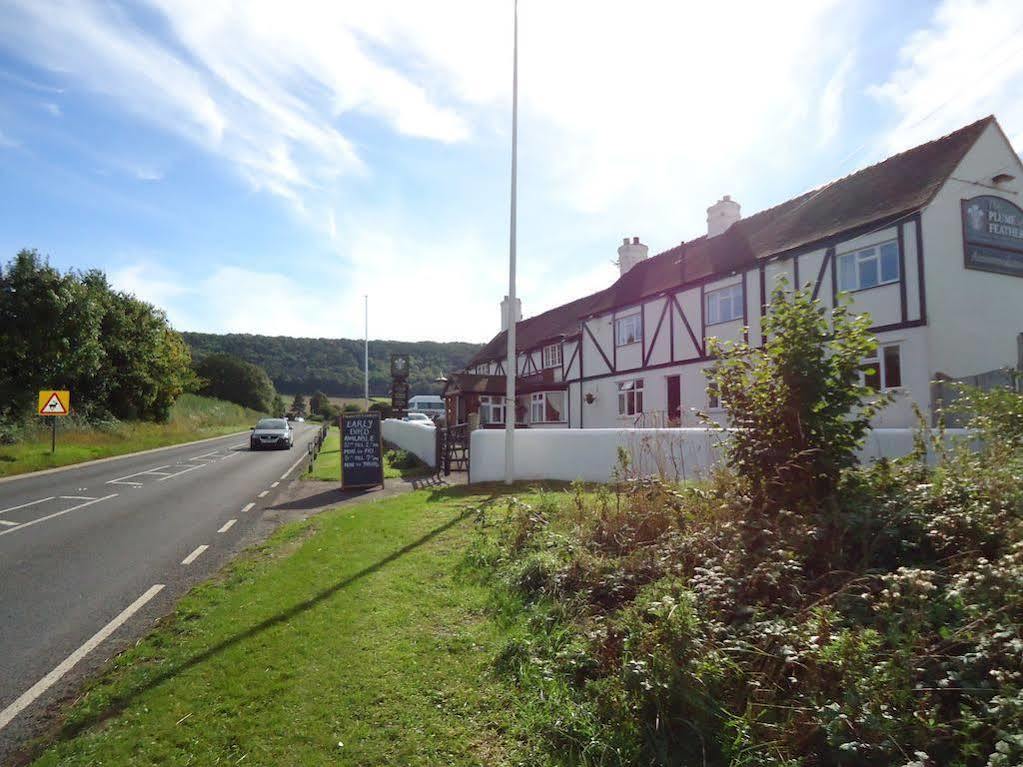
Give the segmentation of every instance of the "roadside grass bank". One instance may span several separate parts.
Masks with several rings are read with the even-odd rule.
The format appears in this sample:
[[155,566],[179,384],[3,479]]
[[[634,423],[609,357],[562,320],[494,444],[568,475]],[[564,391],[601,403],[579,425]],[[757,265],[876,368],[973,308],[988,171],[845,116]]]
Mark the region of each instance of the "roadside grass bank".
[[507,625],[493,619],[490,588],[459,568],[473,526],[473,509],[486,498],[464,487],[435,491],[419,491],[386,500],[342,507],[281,529],[268,542],[235,561],[217,580],[194,589],[148,638],[116,658],[67,713],[62,730],[34,763],[39,766],[195,764],[308,765],[481,765],[544,764],[542,756],[532,755],[513,689],[490,673],[491,662],[506,640]]
[[[340,442],[339,427],[332,426],[316,459],[303,478],[316,480],[340,482]],[[433,472],[413,455],[401,449],[384,449],[384,479],[409,478],[431,476]]]
[[169,420],[165,423],[114,421],[97,424],[88,424],[76,421],[73,417],[63,419],[57,425],[56,454],[50,454],[50,426],[40,418],[33,421],[33,426],[21,428],[16,444],[0,446],[0,476],[7,476],[73,464],[99,458],[114,456],[247,430],[262,414],[229,402],[191,394],[182,394],[172,408]]

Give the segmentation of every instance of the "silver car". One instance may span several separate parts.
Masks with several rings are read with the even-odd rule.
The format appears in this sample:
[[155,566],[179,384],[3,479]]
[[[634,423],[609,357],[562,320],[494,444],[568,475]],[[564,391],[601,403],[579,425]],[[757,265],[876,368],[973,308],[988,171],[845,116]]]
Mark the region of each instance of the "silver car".
[[294,437],[292,427],[285,418],[263,418],[251,429],[250,444],[250,450],[266,448],[290,449],[294,443]]

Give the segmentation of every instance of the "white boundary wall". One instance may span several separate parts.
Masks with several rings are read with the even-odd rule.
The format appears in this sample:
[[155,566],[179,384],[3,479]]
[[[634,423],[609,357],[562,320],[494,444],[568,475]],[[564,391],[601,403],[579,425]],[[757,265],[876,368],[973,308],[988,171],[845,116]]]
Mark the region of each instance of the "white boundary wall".
[[[626,451],[633,469],[644,475],[661,475],[671,479],[695,479],[705,475],[722,456],[721,444],[728,434],[717,430],[700,428],[641,429],[521,429],[515,433],[515,457],[516,479],[608,482],[617,464],[619,447]],[[470,479],[471,483],[504,480],[504,430],[476,430],[471,434],[470,457]],[[914,430],[891,428],[871,430],[860,454],[861,461],[904,456],[913,450]],[[946,439],[969,436],[966,429],[948,429]]]
[[414,423],[396,419],[385,419],[382,423],[381,433],[383,440],[393,444],[415,455],[430,467],[436,467],[436,427],[431,424]]

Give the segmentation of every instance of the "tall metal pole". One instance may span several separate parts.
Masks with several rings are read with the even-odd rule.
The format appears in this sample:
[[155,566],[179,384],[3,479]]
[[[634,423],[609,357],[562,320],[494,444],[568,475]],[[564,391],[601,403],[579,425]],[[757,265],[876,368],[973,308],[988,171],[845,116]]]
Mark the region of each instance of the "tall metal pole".
[[518,86],[517,63],[518,24],[517,17],[517,0],[514,2],[513,63],[513,88],[511,178],[509,275],[506,382],[505,419],[505,485],[513,484],[515,474],[514,449],[516,410],[515,383],[516,371],[516,322],[517,318],[516,281],[516,225],[517,185],[517,97]]
[[370,407],[369,394],[369,379],[368,356],[368,294],[364,296],[365,302],[365,323],[364,360],[364,387],[365,409],[368,413]]

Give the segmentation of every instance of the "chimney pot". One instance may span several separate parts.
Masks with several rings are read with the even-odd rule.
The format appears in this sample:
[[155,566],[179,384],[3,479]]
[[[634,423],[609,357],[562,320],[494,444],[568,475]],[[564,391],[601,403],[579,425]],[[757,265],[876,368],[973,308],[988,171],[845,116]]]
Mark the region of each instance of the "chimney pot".
[[628,237],[624,237],[622,242],[624,246],[629,244],[629,239]]
[[633,244],[639,244],[639,238],[638,236],[634,236],[633,239]]

